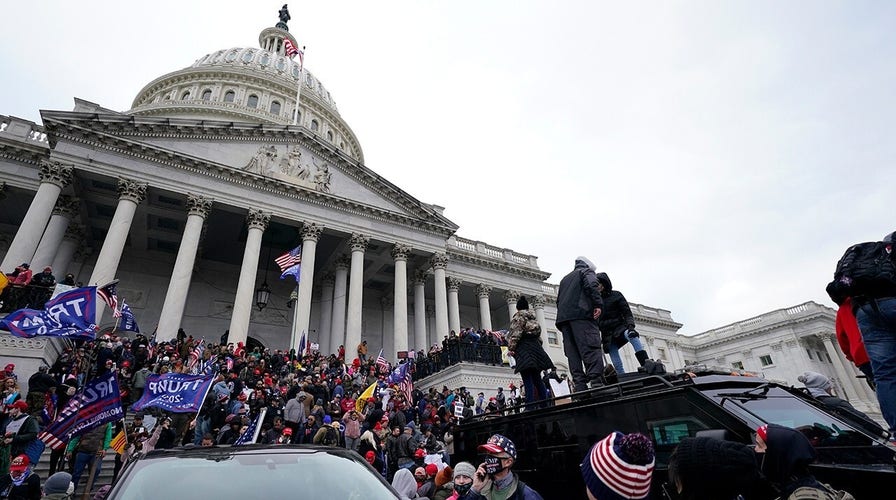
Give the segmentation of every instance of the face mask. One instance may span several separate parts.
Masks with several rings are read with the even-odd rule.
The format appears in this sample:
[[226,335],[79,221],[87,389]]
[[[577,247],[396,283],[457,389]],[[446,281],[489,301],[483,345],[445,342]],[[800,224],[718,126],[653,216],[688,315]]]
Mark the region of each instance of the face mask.
[[497,474],[503,470],[501,459],[497,457],[489,456],[485,458],[484,463],[486,473],[492,475]]
[[461,496],[465,495],[470,491],[472,486],[472,482],[470,482],[465,484],[461,484],[455,483],[454,488],[455,491]]

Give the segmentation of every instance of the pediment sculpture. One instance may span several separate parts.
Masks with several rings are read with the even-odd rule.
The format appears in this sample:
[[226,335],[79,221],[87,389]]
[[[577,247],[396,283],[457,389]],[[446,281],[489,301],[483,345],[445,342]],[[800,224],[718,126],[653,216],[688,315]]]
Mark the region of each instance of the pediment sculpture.
[[261,145],[242,169],[249,172],[279,179],[288,182],[294,183],[326,193],[330,192],[332,174],[326,161],[319,165],[311,159],[303,163],[303,153],[299,145],[286,146],[282,151],[275,145]]

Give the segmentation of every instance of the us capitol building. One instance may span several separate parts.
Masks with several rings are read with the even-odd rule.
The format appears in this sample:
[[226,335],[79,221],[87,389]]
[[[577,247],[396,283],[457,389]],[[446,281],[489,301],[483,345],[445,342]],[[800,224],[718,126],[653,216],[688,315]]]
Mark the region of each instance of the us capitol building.
[[[463,327],[506,329],[520,294],[528,296],[543,327],[545,346],[561,372],[568,371],[560,334],[554,326],[557,287],[540,268],[535,256],[457,235],[459,227],[443,215],[443,208],[417,199],[365,165],[361,144],[319,79],[286,55],[285,40],[302,47],[283,21],[261,31],[257,47],[220,49],[199,57],[193,65],[156,78],[137,93],[130,110],[119,112],[76,98],[74,111],[41,111],[41,124],[0,114],[0,269],[7,274],[26,261],[36,273],[51,265],[58,280],[70,272],[83,284],[103,284],[118,278],[118,296],[129,304],[145,334],[156,328],[159,341],[175,338],[179,329],[215,342],[224,334],[230,343],[251,341],[276,350],[297,347],[302,331],[327,354],[344,344],[349,359],[363,338],[374,358],[381,348],[393,362],[399,352],[424,349]],[[879,416],[875,396],[840,352],[834,333],[834,310],[810,301],[692,336],[682,336],[669,311],[638,304],[631,305],[648,353],[672,370],[694,362],[759,372],[768,378],[797,385],[796,376],[808,369],[833,377],[840,395],[862,410]],[[489,394],[517,379],[508,367],[461,363],[421,381],[426,386],[463,386]],[[0,355],[28,375],[55,358],[62,342],[45,338],[20,339],[1,332]],[[302,251],[301,280],[281,279],[274,258],[299,245]],[[115,324],[111,312],[98,308],[98,323],[105,328]],[[638,366],[630,347],[620,350],[628,370]],[[297,126],[293,124],[299,80],[301,87]]]

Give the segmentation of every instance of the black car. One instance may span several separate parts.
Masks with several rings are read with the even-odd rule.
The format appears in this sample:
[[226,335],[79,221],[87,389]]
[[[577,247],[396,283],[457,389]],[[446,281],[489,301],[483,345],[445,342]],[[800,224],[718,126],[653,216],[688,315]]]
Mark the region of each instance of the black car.
[[518,455],[514,470],[547,500],[579,497],[585,489],[578,465],[594,443],[616,430],[624,433],[639,432],[653,438],[656,452],[656,467],[653,475],[652,498],[663,499],[662,486],[666,482],[669,457],[679,442],[687,436],[708,435],[752,445],[753,432],[764,423],[775,423],[801,430],[811,439],[818,456],[812,472],[821,481],[850,492],[859,500],[880,498],[881,487],[891,492],[896,485],[896,447],[888,443],[888,434],[881,428],[873,429],[845,415],[835,415],[800,389],[780,385],[759,377],[738,376],[709,371],[658,376],[627,374],[616,384],[574,395],[567,403],[540,409],[511,409],[504,415],[481,415],[461,423],[455,431],[455,454],[451,461],[467,460],[477,465],[480,461],[475,448],[497,432],[514,440]]
[[153,451],[127,463],[105,498],[118,500],[195,499],[259,498],[264,499],[297,498],[331,498],[359,500],[387,499],[392,500],[400,497],[393,488],[366,462],[354,451],[330,447],[295,445],[248,445],[221,447],[188,447]]

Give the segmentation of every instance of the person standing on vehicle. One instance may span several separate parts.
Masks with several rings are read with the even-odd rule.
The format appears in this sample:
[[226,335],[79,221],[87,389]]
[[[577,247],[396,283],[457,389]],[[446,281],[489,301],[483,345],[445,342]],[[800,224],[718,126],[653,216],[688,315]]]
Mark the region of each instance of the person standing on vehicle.
[[520,373],[523,383],[526,404],[548,399],[548,391],[541,377],[541,371],[553,369],[554,365],[542,345],[541,336],[541,328],[534,313],[530,311],[527,299],[523,295],[517,300],[516,312],[511,319],[508,337],[508,352],[515,358],[514,372]]
[[636,358],[642,367],[648,359],[648,355],[641,342],[638,333],[635,329],[634,318],[628,302],[622,293],[613,289],[611,280],[605,272],[595,274],[603,302],[603,310],[599,320],[599,326],[602,336],[602,347],[608,354],[617,373],[626,373],[619,351],[624,346],[629,342],[634,349]]
[[558,291],[556,325],[563,335],[564,352],[568,359],[575,392],[588,391],[588,382],[594,387],[603,385],[604,358],[601,348],[601,333],[597,322],[602,312],[603,303],[598,287],[594,264],[584,256],[578,256],[575,261],[575,268],[561,280]]
[[517,458],[517,454],[514,443],[508,438],[499,434],[493,434],[485,444],[478,446],[478,451],[485,454],[485,460],[476,470],[472,488],[474,494],[470,498],[477,500],[483,499],[490,500],[543,500],[541,495],[520,480],[518,476],[511,470]]
[[594,444],[584,458],[580,465],[582,477],[585,483],[587,497],[591,500],[627,500],[644,499],[649,497],[655,461],[655,454],[652,441],[645,435],[637,433],[625,434],[614,432]]

